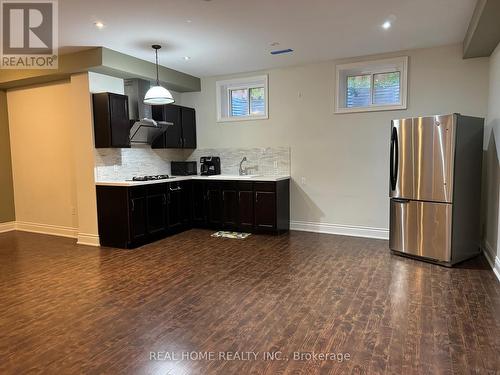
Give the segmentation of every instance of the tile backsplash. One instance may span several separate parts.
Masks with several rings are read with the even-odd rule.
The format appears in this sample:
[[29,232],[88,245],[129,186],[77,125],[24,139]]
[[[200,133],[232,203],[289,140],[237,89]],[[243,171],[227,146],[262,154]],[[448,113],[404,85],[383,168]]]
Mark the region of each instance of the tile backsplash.
[[130,180],[133,176],[142,175],[170,174],[170,161],[181,161],[186,160],[190,152],[185,150],[159,149],[153,149],[148,145],[135,145],[130,148],[123,148],[95,149],[95,177],[96,181],[117,181]]
[[242,165],[247,168],[252,167],[248,174],[256,174],[265,176],[290,175],[290,147],[267,147],[265,148],[223,148],[197,149],[189,156],[187,160],[195,160],[199,162],[200,156],[218,156],[221,160],[221,174],[236,175],[239,173],[239,166],[242,158],[246,156],[247,161]]
[[170,161],[177,161],[192,160],[197,161],[199,171],[199,157],[204,156],[219,156],[221,160],[221,174],[238,174],[240,162],[245,155],[248,161],[243,166],[248,167],[256,167],[248,172],[265,176],[284,175],[290,175],[290,147],[240,148],[219,148],[188,150],[164,149],[152,149],[147,145],[134,145],[131,149],[95,149],[95,175],[96,181],[121,181],[130,179],[137,175],[170,174]]

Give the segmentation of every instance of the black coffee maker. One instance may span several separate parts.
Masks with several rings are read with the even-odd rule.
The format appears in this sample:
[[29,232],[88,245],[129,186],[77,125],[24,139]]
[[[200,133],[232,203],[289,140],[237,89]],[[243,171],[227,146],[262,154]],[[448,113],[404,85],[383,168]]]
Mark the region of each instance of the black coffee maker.
[[200,168],[200,173],[202,176],[217,175],[221,174],[221,170],[220,159],[219,157],[208,156],[210,157],[201,157],[200,160],[201,167]]

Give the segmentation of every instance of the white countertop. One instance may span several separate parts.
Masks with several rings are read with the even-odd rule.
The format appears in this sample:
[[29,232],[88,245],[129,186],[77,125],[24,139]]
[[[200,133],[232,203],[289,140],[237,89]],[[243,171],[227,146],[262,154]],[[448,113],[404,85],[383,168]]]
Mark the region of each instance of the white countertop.
[[224,175],[202,176],[197,175],[195,176],[178,176],[167,179],[150,181],[96,181],[95,185],[102,186],[123,186],[127,187],[173,182],[189,180],[197,180],[218,181],[225,180],[223,181],[262,182],[273,182],[290,179],[290,176],[260,176],[256,175],[252,176]]

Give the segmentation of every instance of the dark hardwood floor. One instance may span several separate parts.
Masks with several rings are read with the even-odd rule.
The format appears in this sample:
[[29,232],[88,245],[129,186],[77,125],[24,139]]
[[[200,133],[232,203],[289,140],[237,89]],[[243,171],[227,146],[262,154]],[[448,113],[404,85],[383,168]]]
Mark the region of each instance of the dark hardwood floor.
[[[192,230],[135,250],[123,250],[78,246],[68,239],[18,232],[0,233],[0,374],[315,374],[440,374],[500,373],[500,284],[481,256],[451,269],[390,255],[386,241],[296,232],[276,237],[255,235],[245,240],[216,239],[210,237],[211,231]],[[151,352],[180,357],[183,352],[213,352],[214,360],[150,360]],[[343,360],[294,360],[293,353],[343,353]],[[219,352],[258,352],[256,360],[221,360]],[[281,360],[263,360],[264,352],[282,352]]]

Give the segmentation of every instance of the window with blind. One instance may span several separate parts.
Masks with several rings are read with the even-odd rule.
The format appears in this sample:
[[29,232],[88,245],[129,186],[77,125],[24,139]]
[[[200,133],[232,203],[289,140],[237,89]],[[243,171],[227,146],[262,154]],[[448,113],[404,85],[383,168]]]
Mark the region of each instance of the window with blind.
[[264,76],[260,76],[221,81],[216,82],[217,96],[218,122],[233,121],[268,119],[268,103],[267,96],[268,84],[267,75]]
[[369,111],[404,109],[407,107],[406,99],[407,95],[407,57],[397,58],[363,62],[350,64],[337,65],[336,70],[337,81],[336,92],[336,113],[343,113]]

